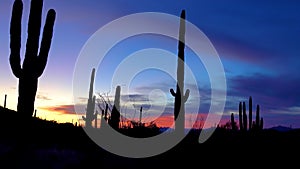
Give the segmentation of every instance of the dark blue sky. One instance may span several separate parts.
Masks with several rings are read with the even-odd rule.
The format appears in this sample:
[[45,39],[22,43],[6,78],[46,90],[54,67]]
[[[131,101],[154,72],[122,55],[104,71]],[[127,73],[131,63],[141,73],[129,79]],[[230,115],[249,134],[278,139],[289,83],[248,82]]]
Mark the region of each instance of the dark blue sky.
[[[254,104],[260,104],[262,116],[264,116],[266,126],[282,125],[300,127],[300,92],[299,88],[300,82],[300,75],[298,71],[300,64],[300,1],[276,1],[266,0],[262,1],[256,0],[248,1],[230,0],[226,1],[218,0],[207,0],[191,1],[169,0],[153,1],[133,0],[129,1],[119,0],[100,1],[82,0],[44,0],[44,19],[47,10],[51,8],[55,9],[57,13],[54,36],[48,63],[40,82],[37,103],[40,108],[47,106],[55,106],[72,104],[72,77],[77,58],[83,46],[93,33],[106,24],[120,17],[140,12],[160,12],[179,16],[181,10],[186,9],[187,20],[199,28],[209,39],[218,53],[224,66],[227,84],[227,99],[224,114],[225,119],[232,112],[236,113],[239,101],[247,101],[251,94]],[[1,0],[0,5],[0,87],[0,95],[9,94],[11,100],[9,105],[12,110],[16,108],[17,93],[16,89],[17,81],[12,74],[8,63],[9,49],[9,22],[13,0]],[[197,81],[199,82],[201,96],[209,96],[209,83],[202,64],[189,61],[187,55],[187,64],[195,68]],[[129,54],[144,47],[161,47],[176,53],[177,47],[176,41],[173,49],[172,41],[166,45],[158,42],[156,37],[149,36],[145,39],[152,39],[149,45],[140,44],[125,51],[121,51],[122,43],[118,52]],[[147,91],[148,86],[164,86],[160,83],[163,79],[140,82],[138,75],[134,82],[135,92],[142,90]],[[23,27],[23,47],[25,46],[29,0],[24,0]],[[111,59],[107,58],[107,63],[118,64],[122,58]],[[105,70],[106,78],[115,70],[113,66]],[[200,111],[207,111],[209,105],[203,102]],[[97,79],[98,86],[105,86],[105,83],[101,84],[101,80]],[[102,92],[106,93],[107,89],[96,88]],[[144,75],[151,79],[151,72]],[[165,84],[164,89],[170,88]]]

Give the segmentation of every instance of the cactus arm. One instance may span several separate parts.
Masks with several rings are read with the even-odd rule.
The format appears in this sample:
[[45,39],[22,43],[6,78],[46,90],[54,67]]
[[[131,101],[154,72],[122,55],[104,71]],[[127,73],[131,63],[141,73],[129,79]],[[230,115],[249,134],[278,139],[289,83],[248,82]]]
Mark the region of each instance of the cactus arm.
[[29,70],[33,66],[34,62],[31,62],[37,57],[39,46],[39,42],[41,23],[42,11],[43,5],[43,1],[39,0],[32,0],[31,3],[29,18],[28,25],[28,32],[27,30],[28,35],[27,39],[26,46],[25,58],[23,67],[28,66]]
[[56,16],[56,12],[52,9],[51,8],[48,12],[45,25],[44,28],[41,44],[39,55],[38,57],[37,68],[36,73],[37,71],[37,77],[39,77],[42,75],[47,63],[48,56],[50,48],[53,35],[53,29]]
[[176,95],[175,91],[172,89],[170,89],[170,93],[173,94],[171,95],[175,97]]
[[21,41],[21,23],[23,8],[23,4],[21,0],[16,0],[13,5],[12,15],[10,25],[10,40],[11,38],[10,45],[10,65],[13,73],[18,79],[21,75],[21,71],[22,72],[20,55]]
[[184,104],[186,102],[189,96],[190,91],[191,90],[187,89],[184,96],[183,97]]

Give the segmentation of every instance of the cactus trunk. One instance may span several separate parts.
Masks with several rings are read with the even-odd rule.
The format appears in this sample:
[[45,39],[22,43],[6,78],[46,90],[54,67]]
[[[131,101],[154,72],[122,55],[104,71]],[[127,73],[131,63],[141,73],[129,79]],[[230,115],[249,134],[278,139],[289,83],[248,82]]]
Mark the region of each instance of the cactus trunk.
[[252,98],[250,95],[249,102],[249,130],[253,129],[252,128]]
[[90,82],[89,94],[88,103],[87,101],[86,117],[82,116],[83,120],[85,121],[85,125],[87,128],[91,128],[92,126],[92,121],[95,120],[96,116],[95,110],[95,106],[96,96],[93,96],[93,89],[95,74],[95,68],[92,69],[92,70]]
[[4,104],[4,108],[6,108],[7,95],[5,94]]
[[185,36],[185,10],[182,10],[180,22],[179,36],[178,49],[178,53],[177,74],[177,81],[176,92],[172,89],[170,89],[171,94],[175,97],[174,108],[175,132],[176,131],[179,133],[184,134],[185,122],[185,105],[184,105],[187,100],[189,96],[189,90],[187,89],[185,93],[186,94],[183,94],[184,88],[184,60]]
[[260,107],[261,106],[257,105],[256,110],[256,120],[255,125],[256,123],[256,127],[257,129],[260,124]]
[[21,64],[20,52],[21,44],[21,23],[23,8],[23,4],[21,0],[15,0],[12,11],[12,15],[10,25],[10,65],[13,73],[19,80],[19,84],[18,93],[19,91],[17,111],[22,115],[26,117],[32,117],[34,109],[34,105],[38,84],[38,79],[42,74],[45,68],[47,61],[48,55],[50,48],[53,34],[53,30],[56,14],[53,9],[49,9],[46,19],[41,45],[39,51],[39,39],[40,33],[43,2],[42,0],[32,0],[31,2],[29,19],[28,26],[28,36],[26,46],[25,58],[22,67]]
[[264,121],[263,122],[263,118],[262,116],[260,120],[259,129],[262,130],[263,129]]
[[239,106],[239,122],[240,130],[243,130],[243,122],[242,109],[242,104],[240,101]]
[[115,129],[119,129],[120,115],[120,97],[121,87],[119,86],[117,86],[115,96],[114,104],[111,115],[111,118],[109,122],[110,126]]
[[97,119],[98,111],[96,111],[95,115],[95,119],[94,124],[95,122],[95,128],[98,128],[98,120]]
[[246,105],[244,101],[243,104],[243,130],[247,131],[247,119],[248,121],[247,117],[246,110]]
[[231,126],[232,130],[235,130],[235,126],[234,115],[235,114],[231,113]]

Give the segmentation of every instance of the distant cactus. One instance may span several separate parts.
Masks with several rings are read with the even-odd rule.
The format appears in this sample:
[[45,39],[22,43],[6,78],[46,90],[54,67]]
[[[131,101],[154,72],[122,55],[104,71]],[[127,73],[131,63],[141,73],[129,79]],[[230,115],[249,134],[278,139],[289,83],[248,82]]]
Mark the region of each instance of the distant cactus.
[[139,124],[142,125],[142,113],[143,107],[140,107],[140,115]]
[[174,119],[176,120],[175,125],[175,130],[179,131],[179,133],[184,133],[185,119],[185,103],[187,100],[189,96],[189,89],[186,90],[185,94],[183,94],[184,86],[184,60],[185,36],[185,10],[182,10],[181,14],[180,27],[179,32],[178,53],[177,74],[177,81],[176,92],[172,89],[170,89],[171,94],[175,97],[174,108]]
[[115,129],[119,129],[120,115],[120,97],[121,87],[119,86],[117,86],[115,94],[115,98],[113,108],[111,113],[111,117],[109,121],[109,125],[113,128]]
[[263,122],[263,118],[262,116],[260,120],[259,129],[262,130],[263,129],[264,121]]
[[260,122],[260,107],[261,106],[257,105],[256,110],[256,123],[255,121],[256,126],[259,126]]
[[108,104],[106,104],[104,115],[104,119],[107,123],[108,117],[107,118],[108,115]]
[[246,110],[246,105],[244,101],[243,104],[243,130],[247,131],[247,119],[248,121],[247,117]]
[[37,110],[35,108],[34,115],[33,117],[36,118],[36,116]]
[[92,121],[95,120],[96,116],[95,111],[95,106],[96,96],[93,96],[93,89],[95,74],[95,68],[92,69],[92,70],[90,82],[89,96],[87,106],[86,113],[86,117],[82,116],[83,120],[85,121],[85,125],[87,128],[91,128],[92,126]]
[[239,105],[239,122],[240,130],[243,130],[243,121],[242,108],[242,102],[240,102]]
[[256,110],[256,119],[255,124],[257,124],[253,127],[257,130],[262,130],[263,128],[263,117],[260,117],[260,107],[261,106],[257,105]]
[[104,110],[103,108],[101,115],[101,120],[100,127],[101,129],[105,122],[106,124],[108,121],[108,116],[107,118],[108,114],[108,111],[107,113],[108,109],[108,105],[107,102]]
[[233,130],[237,130],[236,122],[234,120],[234,115],[235,114],[231,113],[231,123],[230,121],[231,125],[231,129]]
[[250,95],[249,102],[249,127],[248,129],[247,122],[246,105],[244,101],[242,105],[242,102],[239,103],[239,122],[240,130],[242,131],[251,130],[255,130],[255,131],[263,129],[263,118],[260,117],[260,107],[258,104],[256,107],[256,117],[255,121],[252,121],[252,98]]
[[4,108],[6,108],[7,95],[6,93],[5,95],[4,104]]
[[19,93],[18,100],[17,111],[26,117],[32,117],[34,109],[35,98],[37,90],[38,82],[38,78],[42,75],[44,70],[47,63],[48,54],[50,49],[53,34],[53,30],[56,14],[55,10],[51,9],[48,11],[44,28],[40,49],[39,48],[39,42],[41,23],[43,0],[32,0],[31,3],[29,20],[28,25],[28,36],[27,40],[25,57],[22,67],[21,64],[20,50],[21,48],[21,23],[23,8],[23,4],[21,0],[15,0],[12,11],[12,15],[10,25],[10,65],[13,73],[19,80]]
[[250,95],[249,102],[249,130],[253,129],[252,128],[252,98]]
[[98,120],[97,119],[98,111],[96,109],[95,117],[95,121],[94,119],[95,124],[95,128],[98,128]]

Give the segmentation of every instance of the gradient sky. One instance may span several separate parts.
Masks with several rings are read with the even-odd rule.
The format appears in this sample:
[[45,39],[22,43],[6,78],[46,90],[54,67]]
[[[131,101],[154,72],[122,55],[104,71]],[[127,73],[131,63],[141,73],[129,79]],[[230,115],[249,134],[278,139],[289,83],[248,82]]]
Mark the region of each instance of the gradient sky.
[[[182,9],[186,10],[187,20],[199,28],[209,39],[218,53],[224,66],[227,85],[227,99],[222,122],[227,122],[230,113],[235,113],[237,120],[238,102],[247,101],[250,95],[253,99],[253,105],[260,104],[261,108],[261,114],[264,118],[265,127],[271,127],[277,125],[300,127],[300,75],[298,71],[300,64],[300,1],[266,0],[262,1],[256,0],[245,2],[234,0],[225,1],[217,0],[184,1],[176,0],[147,1],[135,0],[128,1],[120,0],[101,0],[97,1],[85,0],[44,0],[43,21],[47,10],[51,8],[55,9],[57,13],[57,19],[55,23],[54,35],[49,58],[45,71],[40,79],[36,102],[36,107],[39,117],[56,120],[60,122],[66,122],[76,121],[73,106],[72,79],[77,57],[85,43],[99,28],[112,21],[126,15],[141,12],[160,12],[179,16]],[[127,40],[117,45],[105,59],[103,66],[98,68],[95,88],[95,92],[114,94],[109,84],[115,68],[127,55],[144,48],[156,47],[168,50],[176,55],[177,51],[177,42],[172,40],[153,35],[146,35]],[[9,64],[9,25],[13,0],[0,0],[0,95],[8,94],[7,107],[15,110],[17,106],[17,79],[13,76]],[[175,86],[175,80],[164,74],[150,70],[136,76],[131,83],[131,98],[140,105],[147,107],[149,100],[145,95],[155,87],[167,92],[170,88]],[[201,106],[198,112],[205,115],[209,107],[210,85],[207,74],[201,62],[188,58],[193,58],[192,53],[187,52],[186,61],[196,75],[201,99]],[[22,50],[23,54],[26,40],[27,23],[30,0],[24,0],[22,36]],[[171,119],[173,100],[168,96],[167,107],[160,123],[164,123]],[[134,118],[138,115],[126,109],[127,117]],[[153,119],[150,112],[144,114],[145,119]],[[187,112],[189,115],[196,116],[195,112]],[[123,56],[118,56],[121,52]]]

